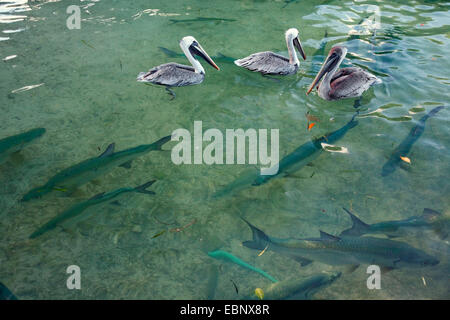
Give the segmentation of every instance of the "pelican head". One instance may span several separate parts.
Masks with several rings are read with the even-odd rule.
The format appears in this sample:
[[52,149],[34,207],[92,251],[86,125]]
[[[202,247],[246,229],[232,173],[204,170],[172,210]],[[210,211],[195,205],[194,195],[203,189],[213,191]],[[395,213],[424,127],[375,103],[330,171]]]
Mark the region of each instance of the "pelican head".
[[334,73],[341,63],[345,57],[347,53],[347,48],[342,46],[334,46],[330,51],[325,61],[308,90],[306,94],[308,95],[322,78],[328,73],[330,72]]
[[306,55],[301,44],[299,36],[299,31],[295,28],[291,28],[286,31],[285,35],[288,46],[289,48],[290,43],[293,43],[294,46],[299,52],[305,61],[306,59]]
[[195,60],[194,56],[198,56],[202,58],[213,67],[218,70],[220,69],[209,56],[206,52],[193,36],[187,36],[182,38],[180,42],[180,46],[184,53],[185,53],[189,60],[191,60],[189,56],[191,56],[194,61],[190,61],[198,71],[204,73],[204,71],[200,64]]

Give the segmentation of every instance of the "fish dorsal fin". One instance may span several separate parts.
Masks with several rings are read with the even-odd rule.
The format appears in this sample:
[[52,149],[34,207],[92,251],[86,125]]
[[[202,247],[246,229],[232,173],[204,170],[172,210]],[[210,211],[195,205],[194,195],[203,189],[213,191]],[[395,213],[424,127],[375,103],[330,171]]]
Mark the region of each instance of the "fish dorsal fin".
[[340,240],[340,238],[336,236],[334,236],[325,232],[321,230],[320,231],[320,238],[323,240],[329,240],[336,241]]
[[89,200],[92,200],[101,198],[105,193],[106,192],[102,192],[90,198]]
[[101,158],[109,156],[114,153],[115,143],[110,143],[112,144],[109,144],[105,151],[98,157]]
[[350,216],[353,224],[351,230],[359,233],[361,231],[368,228],[370,226],[364,222],[347,209],[343,207],[343,211],[344,209]]
[[432,209],[426,208],[424,208],[422,216],[425,221],[430,222],[434,221],[436,219],[441,216],[441,213],[438,212]]

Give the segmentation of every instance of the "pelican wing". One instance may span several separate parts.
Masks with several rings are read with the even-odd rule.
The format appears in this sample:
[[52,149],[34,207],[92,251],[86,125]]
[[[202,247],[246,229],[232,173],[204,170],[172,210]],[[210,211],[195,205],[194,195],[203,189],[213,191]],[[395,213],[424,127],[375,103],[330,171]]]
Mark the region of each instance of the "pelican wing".
[[239,66],[243,67],[251,71],[258,72],[265,74],[275,74],[284,75],[292,73],[296,66],[290,64],[287,58],[272,52],[266,51],[268,52],[263,52],[255,53],[247,57],[241,59],[235,60],[235,64]]
[[330,82],[331,89],[329,95],[333,100],[338,99],[345,98],[358,97],[371,86],[376,83],[381,82],[378,78],[371,74],[359,68],[351,67],[340,69],[333,77]]
[[173,87],[177,87],[201,83],[205,75],[200,73],[196,73],[194,68],[189,66],[173,63],[168,63],[153,68],[146,72],[141,72],[138,76],[136,80],[142,82],[146,82]]

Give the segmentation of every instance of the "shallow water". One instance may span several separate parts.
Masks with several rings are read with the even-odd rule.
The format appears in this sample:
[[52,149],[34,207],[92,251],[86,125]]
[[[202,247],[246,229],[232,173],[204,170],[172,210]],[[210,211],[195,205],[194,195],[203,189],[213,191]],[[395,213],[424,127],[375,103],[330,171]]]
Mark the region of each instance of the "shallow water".
[[[421,213],[425,207],[450,215],[449,178],[450,166],[449,109],[444,109],[426,122],[425,132],[411,149],[409,170],[398,169],[385,178],[380,171],[387,158],[423,115],[437,105],[447,105],[450,80],[448,54],[450,30],[449,3],[437,1],[290,1],[221,1],[207,7],[203,1],[100,1],[16,1],[0,4],[0,53],[2,59],[0,81],[0,139],[37,127],[47,128],[45,135],[0,166],[0,278],[20,299],[206,299],[212,266],[219,268],[215,299],[236,299],[232,279],[243,294],[271,284],[266,278],[235,265],[211,259],[205,252],[221,248],[281,280],[344,269],[316,262],[302,268],[296,261],[269,250],[262,255],[241,245],[252,236],[240,215],[274,237],[317,237],[320,229],[337,235],[352,223],[341,207],[352,208],[365,223],[404,219]],[[357,126],[336,144],[348,149],[348,153],[326,152],[293,175],[214,200],[212,194],[242,175],[252,165],[173,165],[169,151],[148,153],[134,161],[131,169],[118,168],[83,186],[70,196],[58,191],[29,203],[19,201],[27,191],[42,184],[62,169],[99,154],[114,141],[118,150],[153,142],[179,128],[193,129],[194,121],[203,121],[203,129],[280,129],[280,158],[304,143],[343,126],[355,114],[354,99],[328,103],[314,94],[304,94],[332,45],[345,45],[349,52],[342,66],[358,65],[384,80],[363,95]],[[216,59],[220,72],[203,63],[207,75],[201,85],[174,89],[177,97],[172,102],[163,88],[135,82],[137,73],[170,61],[187,64],[185,57],[168,57],[158,46],[181,53],[178,42],[185,35],[194,35],[210,56],[246,57],[249,53],[270,50],[287,56],[283,32],[290,27],[297,27],[307,56],[298,73],[275,81],[237,67],[228,59]],[[367,290],[366,264],[315,294],[320,299],[449,299],[449,243],[429,233],[400,239],[439,258],[440,263],[434,267],[397,269],[382,275],[382,290]],[[134,187],[154,178],[158,181],[151,188],[157,195],[129,194],[118,199],[120,205],[102,204],[91,218],[68,230],[54,230],[34,240],[27,239],[33,231],[69,207],[96,194],[124,187]],[[82,290],[67,290],[68,265],[79,265],[82,273]],[[73,4],[81,6],[81,30],[68,30],[66,8]],[[376,30],[357,24],[369,16],[368,5],[376,5],[381,13],[381,28]],[[308,132],[306,115],[307,111],[321,120]],[[316,52],[326,40],[325,53]],[[188,21],[199,17],[220,19]]]

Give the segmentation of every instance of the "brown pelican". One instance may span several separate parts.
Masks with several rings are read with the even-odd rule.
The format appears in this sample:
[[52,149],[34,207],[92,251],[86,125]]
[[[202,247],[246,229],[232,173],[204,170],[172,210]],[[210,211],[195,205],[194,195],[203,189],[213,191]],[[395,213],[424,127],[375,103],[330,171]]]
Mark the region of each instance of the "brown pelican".
[[299,61],[294,47],[298,49],[304,60],[306,60],[306,56],[302,47],[299,37],[298,38],[299,33],[296,28],[291,28],[286,31],[285,36],[289,54],[289,59],[285,57],[269,51],[262,52],[251,54],[250,56],[233,61],[238,66],[243,67],[251,71],[259,72],[263,75],[288,75],[296,73],[299,67],[300,62]]
[[221,70],[208,55],[194,37],[190,36],[186,36],[180,40],[180,46],[192,66],[190,66],[174,63],[169,63],[160,65],[151,69],[147,72],[142,72],[138,74],[137,81],[142,82],[147,82],[166,86],[166,89],[173,98],[175,98],[175,93],[169,88],[198,84],[202,82],[205,76],[205,72],[199,61],[194,58],[194,54],[201,57],[212,66],[218,70]]
[[337,100],[347,98],[359,97],[371,86],[382,82],[380,79],[360,68],[352,67],[343,68],[336,72],[347,53],[347,48],[339,46],[335,46],[330,51],[322,67],[309,88],[306,94],[309,94],[321,79],[323,79],[318,86],[318,93],[320,97],[326,100]]

